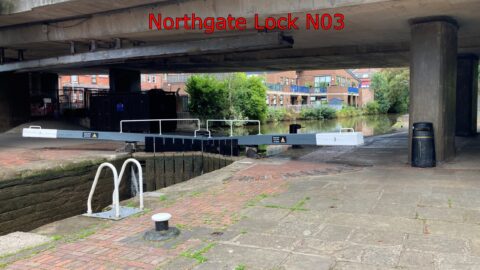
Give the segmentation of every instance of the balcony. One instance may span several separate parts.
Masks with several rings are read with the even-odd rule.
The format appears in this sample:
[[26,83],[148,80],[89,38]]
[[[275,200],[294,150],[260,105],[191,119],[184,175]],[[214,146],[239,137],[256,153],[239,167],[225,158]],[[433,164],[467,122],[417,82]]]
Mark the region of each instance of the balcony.
[[291,92],[296,93],[308,93],[306,94],[310,93],[310,88],[306,86],[291,85],[290,88]]
[[317,94],[326,94],[327,92],[327,88],[325,87],[315,87],[314,86],[313,91],[312,93]]
[[348,87],[348,93],[351,94],[359,94],[359,89],[354,87]]
[[266,85],[268,89],[268,90],[273,91],[283,91],[283,85],[277,84],[266,83]]

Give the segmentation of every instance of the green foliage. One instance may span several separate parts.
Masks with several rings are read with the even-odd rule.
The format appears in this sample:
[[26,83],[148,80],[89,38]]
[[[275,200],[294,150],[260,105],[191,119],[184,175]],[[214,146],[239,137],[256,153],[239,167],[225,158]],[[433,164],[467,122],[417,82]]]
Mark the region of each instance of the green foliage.
[[359,116],[363,114],[362,110],[356,108],[351,106],[346,106],[342,108],[343,109],[337,111],[336,114],[338,118],[342,118]]
[[231,115],[230,116],[237,119],[252,119],[264,121],[267,116],[266,93],[267,89],[261,77],[248,77],[243,73],[236,73],[223,81],[224,86],[227,90],[230,98],[229,106]]
[[238,265],[235,267],[235,270],[246,270],[246,266],[242,264]]
[[332,119],[336,117],[336,113],[334,109],[330,107],[326,106],[319,106],[321,107],[306,108],[302,108],[301,112],[300,113],[301,118],[307,120],[315,120]]
[[266,92],[267,89],[261,77],[248,77],[243,73],[237,73],[221,81],[214,77],[206,75],[190,77],[186,85],[186,90],[190,97],[190,112],[199,117],[205,119],[209,118],[228,119],[252,119],[264,121],[267,117]]
[[381,111],[379,103],[376,101],[372,101],[368,103],[367,103],[363,109],[363,114],[366,115],[375,115],[380,113]]
[[266,120],[271,122],[284,121],[292,120],[296,119],[296,114],[294,111],[286,109],[287,108],[281,107],[277,108],[273,107],[268,107],[267,112],[267,118]]
[[207,261],[208,259],[202,255],[204,254],[210,250],[211,248],[215,246],[215,244],[213,243],[211,243],[209,244],[200,250],[192,252],[193,251],[186,251],[181,254],[181,256],[188,258],[194,259],[199,263],[203,263]]
[[226,116],[228,104],[228,93],[222,84],[214,77],[206,75],[207,76],[193,76],[188,79],[186,85],[186,91],[190,96],[190,101],[189,106],[190,112],[202,118],[225,118]]
[[409,99],[409,69],[400,69],[385,69],[373,75],[371,87],[375,90],[375,99],[378,103],[380,113],[403,113],[408,111]]

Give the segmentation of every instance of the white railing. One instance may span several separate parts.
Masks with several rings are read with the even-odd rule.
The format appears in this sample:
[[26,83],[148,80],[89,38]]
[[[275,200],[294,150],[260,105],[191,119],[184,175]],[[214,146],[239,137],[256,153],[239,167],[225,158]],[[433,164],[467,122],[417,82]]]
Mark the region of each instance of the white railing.
[[206,130],[208,133],[209,134],[209,138],[211,138],[211,132],[209,129],[209,123],[212,122],[228,122],[230,125],[230,137],[234,136],[233,135],[233,123],[239,123],[237,122],[244,123],[257,123],[258,125],[258,135],[261,135],[261,122],[258,120],[236,120],[218,119],[210,119],[206,121]]
[[[118,185],[120,186],[121,181],[126,168],[127,163],[133,163],[136,165],[138,172],[139,176],[138,183],[138,189],[137,193],[139,193],[139,200],[140,208],[142,211],[144,207],[143,196],[143,171],[141,165],[137,160],[133,158],[128,158],[130,159],[125,160],[121,168],[120,173],[118,177]],[[114,190],[113,198],[114,197],[119,197],[118,190],[119,189],[116,190],[117,194],[116,195]],[[135,181],[136,179],[132,180]],[[132,172],[133,174],[133,169]]]
[[113,174],[114,180],[114,190],[112,198],[112,207],[115,211],[115,217],[120,217],[119,193],[118,191],[119,185],[118,174],[116,168],[110,163],[102,163],[97,170],[94,181],[91,188],[88,199],[87,204],[87,214],[92,215],[92,205],[91,203],[94,192],[100,176],[100,174],[103,168],[107,167],[111,169]]
[[162,135],[162,122],[182,121],[193,121],[197,122],[197,128],[194,132],[194,137],[196,137],[197,132],[200,131],[201,124],[200,123],[200,119],[140,119],[136,120],[121,120],[120,123],[120,133],[123,133],[123,123],[140,122],[158,122],[159,124],[159,135]]

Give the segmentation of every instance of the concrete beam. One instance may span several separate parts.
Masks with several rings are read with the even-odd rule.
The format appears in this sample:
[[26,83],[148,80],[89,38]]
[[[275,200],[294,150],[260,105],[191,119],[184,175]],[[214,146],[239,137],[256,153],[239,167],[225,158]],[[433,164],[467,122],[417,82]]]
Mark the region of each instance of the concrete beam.
[[456,109],[456,136],[471,136],[477,134],[477,126],[478,82],[478,68],[479,60],[476,55],[462,55],[458,58],[457,73]]
[[430,18],[426,20],[415,20],[411,27],[411,36],[410,95],[410,132],[409,147],[411,155],[412,124],[416,122],[432,122],[434,127],[436,158],[439,162],[452,158],[455,154],[455,120],[457,65],[457,33],[458,29],[457,25],[448,20],[440,19],[435,21]]
[[248,51],[271,49],[288,48],[292,47],[293,42],[283,37],[282,33],[259,33],[252,35],[227,37],[221,38],[214,38],[188,42],[180,42],[170,43],[154,46],[150,46],[108,50],[76,54],[44,59],[25,61],[5,64],[0,66],[0,72],[17,71],[40,70],[50,68],[58,68],[74,66],[80,64],[84,67],[99,65],[105,65],[125,62],[128,58],[129,61],[142,60],[158,57],[167,57],[187,55]]

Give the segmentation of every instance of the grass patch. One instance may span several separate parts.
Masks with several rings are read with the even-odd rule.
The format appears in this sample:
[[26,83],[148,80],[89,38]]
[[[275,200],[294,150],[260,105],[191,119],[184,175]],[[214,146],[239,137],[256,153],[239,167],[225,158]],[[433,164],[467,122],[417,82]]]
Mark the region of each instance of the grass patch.
[[167,196],[166,195],[162,195],[158,198],[160,199],[158,200],[162,202],[167,200]]
[[304,208],[305,203],[309,200],[310,200],[310,197],[305,197],[305,198],[299,201],[291,208],[293,212],[294,211],[305,211],[308,210]]
[[54,235],[50,238],[54,241],[58,241],[63,239],[65,237],[61,235]]
[[247,206],[251,206],[249,207],[255,206],[262,200],[269,197],[269,195],[264,193],[263,193],[259,195],[258,195],[252,199],[247,202]]
[[305,198],[301,200],[296,203],[291,207],[286,207],[278,205],[266,205],[263,207],[269,208],[280,209],[284,209],[292,211],[308,211],[308,209],[304,208],[305,203],[310,199],[309,197],[305,197]]
[[193,197],[197,197],[203,193],[199,191],[195,191],[191,193],[190,196]]
[[449,197],[448,202],[448,207],[451,208],[452,208],[453,204],[453,202]]
[[135,206],[135,202],[133,201],[129,201],[131,202],[128,202],[126,206],[129,207],[134,208]]
[[242,264],[238,265],[235,267],[235,270],[246,270],[246,266]]
[[195,260],[200,264],[206,262],[208,259],[202,255],[204,254],[216,245],[213,243],[211,243],[209,244],[203,248],[197,251],[191,252],[193,251],[186,251],[181,254],[181,256],[188,258],[190,258]]

